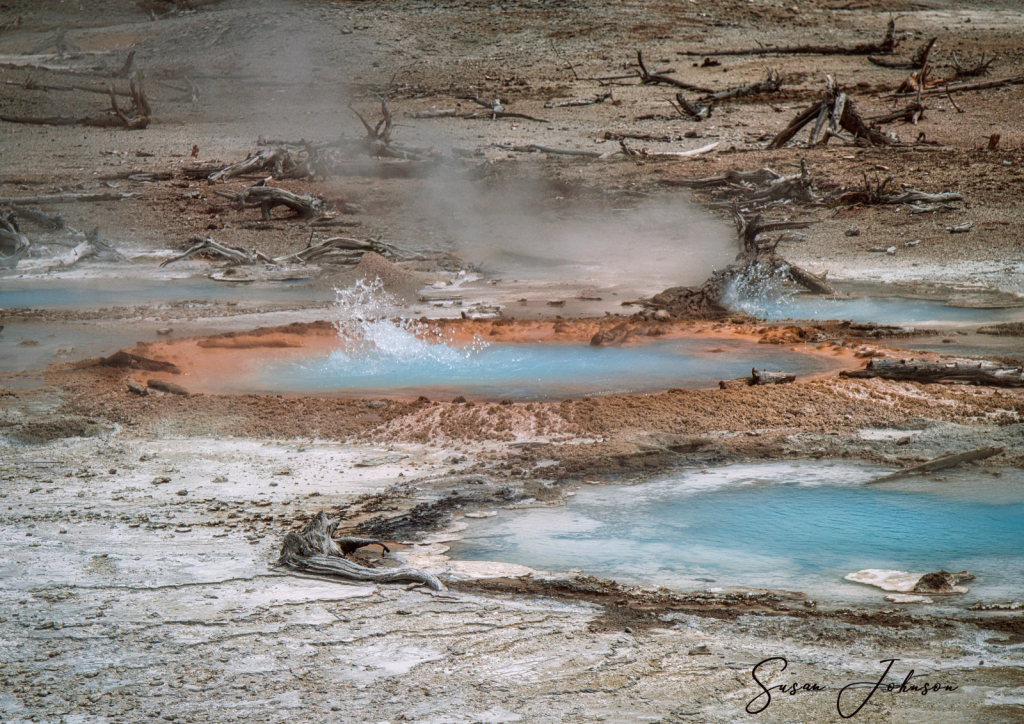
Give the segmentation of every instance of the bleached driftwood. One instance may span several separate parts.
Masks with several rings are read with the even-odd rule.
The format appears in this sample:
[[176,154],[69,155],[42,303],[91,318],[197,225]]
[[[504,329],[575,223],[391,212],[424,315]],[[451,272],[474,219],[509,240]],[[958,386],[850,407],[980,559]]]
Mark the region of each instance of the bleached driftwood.
[[950,453],[898,472],[868,481],[867,484],[873,484],[898,480],[917,475],[952,468],[964,463],[987,459],[1004,452],[1004,447],[984,447],[955,455]]
[[963,383],[1011,388],[1024,387],[1024,368],[1017,366],[1011,366],[985,360],[928,361],[915,359],[898,359],[872,358],[864,369],[843,371],[841,375],[852,378],[877,378],[925,383]]
[[334,534],[339,524],[339,519],[329,517],[321,510],[301,531],[288,533],[284,538],[278,564],[297,571],[331,576],[353,581],[380,583],[418,582],[434,590],[445,590],[445,586],[434,576],[425,571],[409,567],[376,569],[363,566],[346,559],[344,555],[367,545],[383,544],[380,540],[349,538],[334,539]]

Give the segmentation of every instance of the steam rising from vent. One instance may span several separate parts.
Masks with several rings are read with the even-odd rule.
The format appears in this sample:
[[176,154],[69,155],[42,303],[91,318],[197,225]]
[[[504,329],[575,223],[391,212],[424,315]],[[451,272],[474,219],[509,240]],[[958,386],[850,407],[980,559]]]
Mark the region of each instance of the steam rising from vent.
[[715,270],[731,263],[738,251],[733,229],[684,200],[651,201],[642,194],[614,189],[609,191],[541,178],[506,180],[488,183],[436,176],[426,184],[416,212],[424,230],[424,243],[450,250],[487,273],[505,278],[591,283],[608,288],[630,289],[642,293],[655,293],[667,287],[700,284]]

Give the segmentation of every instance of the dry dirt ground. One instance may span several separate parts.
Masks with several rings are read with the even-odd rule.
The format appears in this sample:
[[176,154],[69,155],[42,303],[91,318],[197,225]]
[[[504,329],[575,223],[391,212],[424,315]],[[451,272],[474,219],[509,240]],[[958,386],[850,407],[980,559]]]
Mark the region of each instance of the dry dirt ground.
[[[544,321],[551,330],[479,322],[480,334],[583,340],[632,313],[620,303],[677,284],[696,284],[736,254],[724,196],[672,185],[680,179],[768,167],[791,174],[806,160],[818,201],[773,206],[768,215],[815,222],[778,246],[793,263],[862,288],[1006,305],[1023,292],[1024,84],[925,97],[926,112],[917,125],[886,125],[902,142],[891,146],[764,147],[835,76],[867,118],[903,107],[888,95],[911,74],[848,55],[707,56],[713,48],[880,42],[891,13],[898,13],[896,58],[909,58],[927,38],[938,37],[930,59],[934,79],[996,54],[986,81],[1024,75],[1023,14],[1018,3],[845,0],[716,3],[94,2],[1,0],[0,5],[0,116],[102,117],[110,84],[132,50],[154,111],[144,131],[0,122],[0,198],[61,193],[130,193],[124,201],[46,205],[74,230],[50,231],[23,221],[38,252],[0,279],[0,286],[43,279],[74,286],[82,277],[156,279],[156,264],[200,234],[271,255],[289,254],[334,234],[377,239],[418,257],[403,264],[321,269],[315,290],[349,283],[365,271],[386,275],[416,313],[456,317],[446,291],[421,288],[469,270],[474,299]],[[931,682],[958,685],[956,692],[876,696],[856,717],[867,722],[1024,722],[1020,613],[812,606],[793,594],[682,595],[623,588],[584,577],[521,577],[516,569],[474,570],[442,559],[444,535],[419,539],[399,554],[429,560],[454,582],[447,593],[301,579],[273,568],[281,534],[324,507],[361,526],[378,514],[442,529],[461,515],[444,496],[471,486],[557,505],[579,480],[643,479],[677,466],[779,458],[852,458],[896,467],[993,443],[1007,450],[973,472],[1022,466],[1019,391],[826,378],[780,388],[685,390],[524,405],[203,394],[133,396],[124,389],[133,372],[84,362],[4,375],[0,381],[0,576],[0,715],[6,721],[594,722],[831,722],[839,687],[879,676],[879,659],[900,657],[891,680],[912,668]],[[435,148],[441,160],[407,178],[402,162],[359,157],[339,176],[273,183],[322,198],[345,226],[319,230],[277,208],[269,222],[214,192],[240,192],[260,175],[213,184],[187,177],[188,166],[231,163],[278,142],[358,140],[364,133],[349,104],[376,124],[383,94],[395,118],[394,143]],[[149,334],[162,324],[203,334],[329,318],[322,302],[197,303],[0,311],[0,324],[85,322]],[[520,281],[495,274],[493,247],[523,231],[583,226],[583,250],[623,273]],[[636,50],[651,68],[714,91],[762,80],[768,65],[783,79],[781,91],[717,103],[707,121],[686,121],[669,104],[677,89],[636,81]],[[830,198],[863,187],[865,175],[929,192],[959,191],[965,200],[929,214],[883,204],[837,208]],[[772,682],[823,682],[829,692],[781,696],[755,717],[744,710],[759,692],[749,670],[772,655],[788,657],[790,669]],[[124,263],[57,263],[92,228],[129,258]],[[886,348],[847,329],[821,327],[833,351],[854,365]],[[606,133],[668,137],[626,140],[641,156],[582,157],[513,150],[531,144],[603,154],[620,148]],[[666,229],[699,238],[682,260],[637,244]],[[714,331],[798,343],[788,332],[737,319]],[[499,98],[506,110],[544,120],[491,117],[468,97]],[[454,108],[487,118],[414,118],[417,112]],[[73,46],[28,54],[64,27]],[[716,143],[715,151],[692,159],[652,156]],[[906,438],[869,439],[858,432],[878,426],[908,433]],[[185,276],[222,268],[197,259],[179,266]],[[611,93],[601,104],[545,107]],[[614,221],[637,233],[600,232]],[[946,228],[969,221],[970,232],[952,235]],[[637,321],[637,338],[659,326]]]

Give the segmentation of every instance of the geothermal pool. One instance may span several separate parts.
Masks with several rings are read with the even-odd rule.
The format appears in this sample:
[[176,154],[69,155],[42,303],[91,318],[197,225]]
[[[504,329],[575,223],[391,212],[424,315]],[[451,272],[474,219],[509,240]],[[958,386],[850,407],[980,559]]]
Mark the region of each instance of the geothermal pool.
[[318,359],[264,364],[253,376],[224,382],[228,387],[249,392],[276,393],[388,395],[437,397],[462,395],[492,399],[509,398],[519,401],[560,399],[571,396],[652,391],[676,387],[714,387],[719,380],[749,376],[753,367],[804,375],[827,371],[835,365],[826,358],[771,346],[716,339],[687,339],[662,341],[626,347],[592,347],[586,344],[493,344],[480,348],[463,348],[424,342],[412,336],[366,351],[339,350]]
[[635,485],[582,486],[564,507],[498,511],[498,517],[471,521],[449,553],[453,558],[510,562],[550,571],[577,570],[619,580],[691,590],[735,586],[802,591],[817,599],[882,603],[885,591],[843,580],[846,574],[866,568],[896,569],[917,573],[968,570],[976,576],[967,595],[935,598],[943,604],[964,605],[979,599],[1020,599],[1024,592],[1024,474],[1014,469],[997,478],[975,470],[867,487],[864,482],[887,471],[852,464],[807,462],[734,465],[715,469],[682,471],[652,482]]

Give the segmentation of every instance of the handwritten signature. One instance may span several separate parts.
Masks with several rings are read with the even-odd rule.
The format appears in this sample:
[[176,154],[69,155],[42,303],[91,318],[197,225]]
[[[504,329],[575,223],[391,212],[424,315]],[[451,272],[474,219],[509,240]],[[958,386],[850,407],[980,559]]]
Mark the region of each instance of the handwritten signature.
[[[839,689],[836,701],[836,708],[841,718],[848,719],[856,716],[877,692],[897,694],[914,693],[924,695],[935,692],[951,692],[957,690],[959,686],[949,684],[928,682],[919,679],[911,684],[915,672],[912,668],[901,683],[884,681],[898,659],[884,659],[879,662],[887,665],[884,671],[877,681],[868,681],[851,683]],[[789,661],[784,657],[772,657],[763,660],[754,666],[751,673],[754,681],[760,689],[760,693],[747,703],[746,712],[752,715],[758,714],[766,710],[772,702],[772,692],[794,696],[800,693],[829,691],[829,687],[817,682],[793,682],[767,686],[758,675],[762,668],[767,672],[769,666],[781,663],[780,672],[786,670]],[[871,689],[863,696],[863,689]]]

